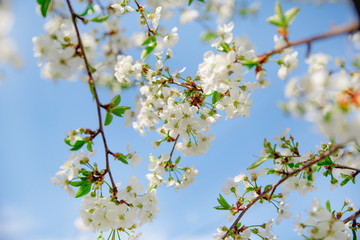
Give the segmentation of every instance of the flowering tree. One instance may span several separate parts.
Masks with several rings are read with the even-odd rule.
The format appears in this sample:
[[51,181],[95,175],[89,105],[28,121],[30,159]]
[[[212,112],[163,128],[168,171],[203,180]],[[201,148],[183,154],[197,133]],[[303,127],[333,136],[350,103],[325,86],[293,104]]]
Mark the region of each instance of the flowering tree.
[[[266,78],[267,64],[272,61],[278,65],[278,78],[285,79],[298,65],[298,53],[293,49],[299,45],[308,45],[308,72],[301,77],[289,79],[284,92],[288,99],[282,106],[285,112],[308,119],[316,124],[329,141],[320,145],[315,152],[300,152],[300,145],[287,129],[272,142],[265,138],[260,157],[247,169],[251,172],[230,178],[222,188],[215,209],[226,212],[230,224],[219,228],[214,235],[214,239],[273,239],[277,236],[271,231],[274,220],[261,219],[255,224],[244,222],[242,218],[250,209],[263,203],[276,209],[276,224],[291,216],[287,199],[291,191],[297,191],[302,195],[316,190],[315,178],[327,178],[333,188],[355,183],[360,170],[360,54],[352,61],[352,65],[345,64],[347,60],[336,60],[336,70],[329,69],[330,56],[323,54],[313,54],[310,47],[313,42],[342,34],[348,34],[356,48],[360,48],[359,19],[349,25],[335,28],[312,37],[295,41],[290,40],[289,28],[299,13],[299,8],[283,9],[280,2],[276,2],[274,14],[265,20],[277,28],[274,48],[264,53],[256,53],[248,39],[238,38],[233,34],[234,24],[231,20],[236,13],[255,14],[258,6],[243,7],[235,1],[170,1],[135,1],[49,0],[37,0],[40,14],[47,18],[44,34],[33,38],[35,55],[39,60],[43,75],[51,79],[81,79],[87,83],[96,105],[98,126],[92,129],[85,126],[69,132],[64,140],[72,152],[69,158],[51,180],[53,184],[61,186],[71,197],[82,198],[80,215],[84,224],[100,234],[99,239],[106,233],[109,239],[124,238],[135,239],[140,237],[138,227],[153,220],[159,210],[158,206],[157,189],[163,185],[174,187],[176,191],[193,183],[199,171],[193,167],[184,165],[181,157],[206,154],[214,137],[210,129],[220,118],[230,119],[249,116],[252,104],[251,95],[259,88],[266,88],[270,83]],[[154,147],[170,143],[170,151],[157,155],[149,154],[148,186],[144,187],[134,175],[124,187],[116,183],[117,176],[111,171],[110,159],[117,160],[126,167],[136,168],[142,159],[128,147],[128,153],[123,153],[109,147],[105,131],[117,117],[126,119],[125,127],[131,126],[142,135],[149,131],[156,131],[161,139],[154,142]],[[307,239],[355,239],[359,225],[357,221],[360,211],[350,202],[345,200],[342,209],[333,209],[329,200],[323,207],[315,198],[308,220],[304,221],[299,214],[296,226],[300,235]],[[168,62],[174,57],[172,49],[179,39],[178,27],[168,29],[163,26],[165,18],[180,17],[180,23],[184,24],[196,21],[204,25],[203,41],[214,49],[205,53],[195,76],[185,75],[183,66],[177,66],[180,70],[170,69]],[[130,15],[137,15],[142,29],[134,34],[132,41],[125,36],[120,20]],[[119,92],[131,88],[140,89],[135,108],[122,105]],[[95,142],[101,143],[105,153],[102,164],[92,161]],[[98,87],[109,88],[116,95],[109,101],[99,98]],[[216,31],[207,26],[214,17],[218,23]],[[359,2],[354,0],[353,6],[359,14]],[[275,182],[269,182],[269,175],[275,176]],[[232,199],[227,199],[222,195],[231,195]]]

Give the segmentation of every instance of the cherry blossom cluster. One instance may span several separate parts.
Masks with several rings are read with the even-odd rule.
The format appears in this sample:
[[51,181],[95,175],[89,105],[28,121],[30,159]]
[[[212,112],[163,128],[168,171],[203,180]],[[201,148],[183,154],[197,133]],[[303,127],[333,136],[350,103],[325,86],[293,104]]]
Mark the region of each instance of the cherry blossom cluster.
[[[181,188],[186,189],[186,187],[194,182],[195,178],[198,174],[198,170],[194,169],[194,167],[190,167],[184,168],[177,166],[180,160],[179,156],[174,163],[171,160],[171,156],[166,153],[161,155],[160,159],[156,159],[154,156],[150,155],[150,163],[148,168],[152,173],[147,174],[146,176],[150,182],[149,185],[150,189],[159,187],[163,182],[167,184],[168,187],[175,186],[176,191]],[[164,175],[167,171],[168,175],[168,180],[163,179]]]
[[[307,238],[314,239],[337,239],[342,240],[351,239],[352,235],[347,229],[356,231],[358,227],[346,222],[340,220],[340,219],[344,213],[356,211],[352,205],[349,200],[345,200],[341,211],[337,212],[331,209],[331,206],[328,200],[326,204],[326,208],[320,205],[320,201],[316,199],[313,202],[310,213],[309,212],[310,217],[303,223],[300,222],[301,218],[299,213],[297,217],[297,222],[295,227],[299,232],[299,236],[303,236]],[[308,233],[303,233],[306,228]]]
[[[264,141],[264,149],[260,152],[261,158],[252,164],[249,168],[251,171],[249,176],[243,173],[233,178],[228,178],[227,184],[223,185],[221,190],[224,195],[230,195],[235,198],[236,203],[230,205],[226,199],[220,194],[218,200],[219,205],[214,209],[228,211],[227,218],[231,223],[236,216],[238,217],[231,228],[223,227],[219,228],[217,233],[213,235],[215,239],[246,239],[253,235],[268,239],[273,239],[277,237],[270,233],[272,223],[280,224],[283,218],[289,218],[294,214],[288,209],[292,206],[288,204],[286,199],[293,190],[305,196],[308,192],[312,192],[317,190],[315,183],[316,178],[319,172],[326,177],[330,178],[330,182],[332,186],[340,182],[332,175],[333,170],[339,170],[347,173],[339,173],[343,179],[340,185],[342,186],[346,184],[351,180],[355,183],[356,176],[360,173],[360,169],[354,168],[347,165],[342,165],[335,163],[341,160],[348,161],[352,156],[353,152],[333,143],[325,144],[318,148],[318,153],[314,153],[308,152],[301,155],[299,149],[299,145],[290,134],[289,138],[286,137],[290,129],[285,129],[279,137],[274,137],[276,143],[272,145],[266,138]],[[310,214],[310,218],[303,224],[298,223],[296,229],[301,230],[299,235],[303,235],[302,230],[306,228],[310,235],[311,239],[348,239],[352,236],[351,231],[356,231],[359,226],[354,226],[347,223],[346,219],[340,220],[346,214],[355,214],[358,210],[346,200],[341,212],[335,213],[329,209],[325,209],[320,206],[319,201],[315,200]],[[277,214],[276,220],[272,219],[266,224],[254,225],[247,226],[240,222],[241,218],[249,208],[257,203],[263,204],[268,203],[276,208]],[[271,175],[280,176],[280,180],[276,184],[266,186],[260,185],[259,180],[267,175]],[[267,168],[255,169],[270,159],[273,159],[273,167]],[[282,192],[275,192],[281,184]],[[357,161],[352,158],[355,163]]]
[[[96,151],[86,154],[82,150],[80,156],[74,151],[69,158],[60,168],[61,170],[51,180],[54,185],[61,185],[70,196],[75,197],[74,186],[79,188],[76,193],[76,197],[84,197],[81,204],[82,208],[80,215],[84,224],[90,227],[92,231],[108,231],[112,229],[116,229],[116,231],[133,232],[133,230],[145,223],[150,222],[159,211],[157,207],[159,200],[156,196],[156,189],[150,189],[143,193],[143,186],[138,182],[137,177],[133,176],[129,179],[128,185],[114,193],[109,197],[103,197],[103,186],[109,186],[110,192],[114,191],[110,185],[105,179],[106,169],[99,170],[96,163],[91,165],[90,159]],[[118,183],[116,188],[120,188],[120,183]]]
[[[0,13],[1,17],[0,22],[0,64],[11,64],[19,68],[22,64],[22,61],[16,48],[15,41],[8,35],[13,27],[14,22],[14,18],[11,9],[11,5],[9,1],[5,1],[1,0],[0,3]],[[2,73],[0,71],[0,81],[2,77]]]
[[[80,128],[69,132],[65,141],[73,153],[51,180],[53,184],[61,186],[70,196],[83,197],[80,214],[83,222],[94,231],[109,232],[113,240],[124,231],[132,239],[138,238],[134,231],[138,226],[151,221],[158,212],[157,188],[163,184],[178,189],[184,189],[195,181],[198,171],[195,167],[184,167],[180,165],[181,155],[205,155],[215,137],[211,132],[211,127],[221,118],[230,119],[241,116],[248,117],[252,104],[251,95],[255,89],[269,86],[266,76],[266,62],[278,53],[281,57],[275,61],[279,65],[278,78],[285,79],[298,65],[298,55],[288,37],[288,29],[300,9],[293,8],[284,12],[278,0],[275,5],[275,15],[268,18],[268,22],[276,26],[278,35],[274,37],[275,49],[261,55],[256,54],[252,45],[247,39],[234,37],[233,31],[235,24],[231,20],[237,9],[237,0],[184,1],[163,0],[149,1],[127,0],[111,1],[104,5],[92,1],[78,0],[78,5],[84,7],[82,12],[74,11],[70,0],[40,0],[39,11],[43,16],[49,15],[45,28],[46,33],[34,38],[34,55],[39,58],[39,65],[44,64],[42,72],[45,77],[52,79],[74,79],[79,78],[88,83],[97,107],[99,125],[97,129]],[[220,227],[214,239],[247,239],[257,236],[263,239],[275,239],[272,229],[273,223],[280,224],[283,218],[291,218],[287,197],[295,190],[302,195],[318,190],[315,183],[320,174],[328,178],[332,188],[354,182],[359,172],[360,93],[358,72],[348,72],[341,61],[339,73],[328,70],[327,63],[330,58],[322,53],[308,58],[309,72],[306,77],[289,80],[285,94],[291,99],[284,106],[287,111],[310,117],[331,141],[318,147],[316,152],[300,153],[298,144],[291,135],[287,138],[288,128],[279,136],[274,138],[275,144],[265,139],[260,159],[250,166],[250,174],[241,174],[228,180],[221,193],[235,197],[235,204],[230,204],[220,193],[215,209],[227,211],[228,221],[236,219],[231,227]],[[103,126],[109,126],[115,117],[126,118],[125,127],[131,126],[143,136],[148,131],[156,131],[161,137],[152,144],[157,147],[166,142],[172,145],[171,151],[156,155],[150,154],[147,178],[149,183],[145,191],[134,175],[125,187],[115,183],[109,164],[109,158],[113,158],[123,164],[136,168],[141,161],[141,157],[127,147],[127,153],[111,151],[108,146]],[[164,19],[179,16],[179,23],[184,24],[196,20],[201,21],[216,16],[218,23],[216,30],[207,30],[202,37],[213,49],[204,53],[195,76],[186,75],[186,67],[178,67],[175,72],[168,66],[174,55],[172,49],[179,40],[178,28],[174,25],[168,29],[164,26]],[[305,224],[297,223],[298,230],[307,229],[310,237],[314,239],[346,239],[350,236],[348,230],[356,231],[358,226],[322,207],[315,200],[310,218]],[[256,203],[267,204],[276,208],[277,217],[259,225],[250,225],[240,222],[242,216]],[[139,91],[134,108],[120,105],[121,98],[118,94],[107,104],[96,92],[99,85],[108,87],[116,93],[125,88],[138,87]],[[101,139],[104,147],[106,168],[102,169],[91,159],[95,152],[93,146],[95,139]],[[128,32],[121,20],[125,15],[138,17],[139,25],[143,27],[140,32]],[[260,179],[267,175],[273,175],[281,179],[275,184],[260,184]],[[244,15],[256,11],[256,5],[242,10]],[[340,213],[357,214],[356,209],[352,207]],[[354,34],[351,41],[359,43],[360,35]],[[268,164],[272,160],[273,166],[257,169],[262,164]],[[359,56],[353,66],[360,67]],[[137,48],[138,55],[128,52]],[[83,30],[79,23],[86,25]],[[88,153],[82,152],[86,146]]]
[[[288,100],[283,106],[286,111],[298,116],[304,116],[309,120],[317,124],[322,133],[331,139],[342,141],[354,140],[359,142],[360,120],[360,77],[357,62],[359,52],[356,50],[356,57],[353,63],[354,72],[347,69],[343,60],[336,60],[338,70],[333,70],[328,67],[331,57],[323,53],[313,54],[308,58],[306,62],[309,66],[307,74],[301,78],[297,77],[290,79],[285,90],[285,94]],[[359,48],[359,33],[352,36],[355,47]]]

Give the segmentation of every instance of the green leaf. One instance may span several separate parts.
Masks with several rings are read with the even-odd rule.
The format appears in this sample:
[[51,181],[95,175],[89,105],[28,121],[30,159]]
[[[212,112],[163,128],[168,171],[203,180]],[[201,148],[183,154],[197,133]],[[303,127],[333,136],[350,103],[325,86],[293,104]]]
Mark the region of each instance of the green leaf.
[[283,23],[281,18],[279,16],[275,15],[270,17],[269,17],[265,20],[268,22],[279,27],[283,27]]
[[89,63],[89,66],[91,73],[95,73],[97,71],[96,68],[92,67]]
[[91,9],[92,12],[94,12],[94,9],[92,5],[90,4],[89,4],[83,13],[78,16],[82,16],[82,17],[87,15]]
[[123,163],[128,165],[128,161],[126,160],[126,156],[122,155],[121,156],[117,158],[117,159]]
[[232,208],[231,207],[223,197],[220,193],[219,195],[219,198],[217,199],[220,205],[225,208],[228,209]]
[[212,101],[212,105],[214,105],[219,99],[221,94],[216,91],[213,92]]
[[178,164],[180,162],[180,158],[181,158],[179,155],[175,161],[175,164]]
[[80,149],[85,143],[85,141],[77,141],[73,147],[74,148],[69,149],[72,151],[76,151]]
[[100,15],[93,18],[89,20],[91,21],[94,22],[96,22],[100,23],[106,21],[109,17],[111,15],[107,15],[103,16]]
[[120,95],[116,95],[111,101],[112,104],[113,102],[114,106],[118,106],[121,101],[121,99]]
[[227,210],[229,209],[222,207],[224,206],[218,206],[214,207],[214,209],[219,210]]
[[224,52],[228,52],[232,50],[231,49],[229,45],[230,44],[224,43],[220,43],[219,45],[222,47]]
[[318,166],[333,166],[334,164],[330,158],[331,157],[326,157],[325,159],[317,163]]
[[189,0],[188,6],[189,5],[190,6],[192,4],[193,0]]
[[155,36],[151,36],[149,37],[143,42],[141,46],[145,46],[150,44],[151,43],[155,43],[156,41],[156,37]]
[[326,205],[327,210],[330,212],[331,212],[331,207],[330,202],[331,201],[327,200]]
[[94,100],[95,98],[95,89],[93,84],[89,83],[89,85],[90,91],[93,97]]
[[90,142],[92,141],[88,142],[87,146],[87,150],[90,152],[93,152],[92,147],[92,142]]
[[112,114],[110,113],[112,112],[107,112],[105,119],[104,125],[106,126],[110,124],[112,122],[113,118]]
[[283,17],[283,11],[281,5],[279,1],[277,1],[275,5],[275,14],[281,18]]
[[75,196],[75,198],[78,198],[86,195],[90,192],[91,188],[91,184],[92,184],[91,182],[87,182],[87,184],[85,184],[81,185],[81,186],[78,190]]
[[251,166],[247,168],[248,170],[253,169],[259,166],[267,160],[269,159],[267,156],[265,157],[263,157],[254,162]]
[[211,31],[207,30],[204,34],[201,35],[201,39],[202,41],[207,43],[212,41],[216,36],[217,38],[217,34]]
[[288,10],[285,13],[285,23],[286,25],[290,25],[293,21],[295,18],[297,14],[300,10],[299,8],[292,8]]
[[111,110],[111,112],[115,115],[119,117],[123,117],[122,116],[125,112],[126,110],[132,108],[128,106],[120,106],[118,107],[117,107]]
[[51,0],[37,0],[37,2],[40,6],[41,13],[43,17],[46,17],[49,6],[51,2]]
[[157,42],[153,42],[151,43],[142,51],[141,55],[141,59],[144,60],[154,51],[157,45]]
[[264,189],[264,191],[268,189],[269,187],[273,187],[272,186],[271,184],[267,185],[266,185]]
[[255,66],[256,66],[256,64],[253,60],[249,59],[251,60],[242,60],[241,63],[246,66],[250,69]]
[[69,183],[71,186],[78,187],[82,186],[85,182],[83,181],[74,181],[76,182],[71,182]]
[[340,186],[344,186],[345,185],[349,182],[351,178],[348,178],[344,180],[340,183]]
[[[336,178],[332,178],[330,182],[331,184],[335,184],[339,182],[338,181]],[[324,173],[324,175],[325,175],[325,174]]]

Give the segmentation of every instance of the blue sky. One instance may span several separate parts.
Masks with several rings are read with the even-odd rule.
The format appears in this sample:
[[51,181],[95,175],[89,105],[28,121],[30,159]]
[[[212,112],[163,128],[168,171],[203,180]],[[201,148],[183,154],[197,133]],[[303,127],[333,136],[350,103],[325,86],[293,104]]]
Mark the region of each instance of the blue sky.
[[[69,130],[81,127],[96,127],[97,123],[95,104],[92,100],[86,84],[78,81],[73,82],[63,81],[54,82],[42,78],[32,51],[32,37],[43,33],[44,19],[35,13],[35,1],[15,0],[12,3],[16,22],[11,34],[25,62],[24,67],[18,70],[10,66],[0,66],[4,71],[4,79],[0,86],[0,167],[2,171],[0,185],[2,192],[0,202],[0,239],[5,240],[53,240],[80,239],[80,234],[76,232],[73,222],[79,216],[80,200],[71,198],[60,188],[51,185],[50,180],[70,154],[63,140]],[[143,239],[172,240],[182,239],[193,240],[210,239],[211,234],[216,232],[216,228],[222,224],[231,225],[227,221],[224,213],[213,209],[222,185],[226,183],[227,177],[233,177],[246,169],[256,158],[262,148],[263,137],[270,139],[280,134],[285,128],[291,127],[291,133],[300,143],[300,151],[312,150],[325,139],[312,124],[284,115],[278,107],[278,103],[283,99],[283,89],[286,81],[279,81],[275,64],[269,64],[268,75],[271,84],[269,88],[257,90],[251,95],[254,102],[249,118],[240,118],[232,120],[220,120],[212,129],[215,139],[206,155],[183,158],[186,165],[193,165],[200,171],[196,182],[187,189],[176,191],[163,187],[158,190],[161,210],[153,223],[143,227]],[[124,129],[122,120],[116,120],[105,130],[107,135],[110,148],[126,152],[127,143],[142,156],[143,162],[136,171],[122,165],[111,163],[116,180],[126,183],[129,176],[136,174],[142,183],[147,184],[144,175],[147,171],[149,152],[158,155],[163,151],[170,151],[171,145],[165,146],[159,150],[154,150],[150,142],[158,139],[157,133],[152,133],[142,137],[132,129]],[[356,17],[348,5],[341,3],[317,7],[310,4],[300,4],[301,10],[291,29],[290,39],[295,40],[328,30],[332,24],[347,24]],[[273,48],[273,35],[276,30],[264,20],[273,13],[275,1],[263,1],[258,15],[247,19],[236,18],[234,31],[237,36],[247,36],[255,46],[258,54]],[[196,73],[198,64],[202,62],[203,53],[209,49],[208,45],[201,44],[196,37],[201,30],[200,25],[192,24],[179,28],[180,41],[173,50],[175,58],[171,63],[174,68],[180,69],[186,65],[189,76]],[[296,192],[290,196],[289,203],[293,205],[294,212],[303,212],[310,208],[312,199],[317,196],[324,204],[327,199],[337,200],[339,208],[345,196],[355,200],[360,198],[360,192],[346,188],[331,192],[327,181],[318,177],[317,185],[321,190],[309,195],[303,201]],[[345,35],[313,44],[312,51],[329,53],[333,56],[352,56],[352,48]],[[244,219],[249,224],[267,222],[272,216],[277,217],[275,209],[258,207],[252,210]],[[274,231],[280,234],[280,239],[296,239],[297,235],[292,230],[295,219],[284,220]],[[289,76],[303,75],[308,67],[303,62],[306,48],[301,46],[296,48],[299,52],[299,68]],[[133,106],[135,90],[121,93],[124,103]],[[100,92],[100,98],[106,101],[111,99],[112,94],[103,88]],[[99,152],[95,156],[97,163],[102,161],[101,143],[97,142]],[[282,5],[286,9],[297,5],[286,2]],[[259,215],[264,219],[259,222]],[[168,25],[177,24],[171,21]]]

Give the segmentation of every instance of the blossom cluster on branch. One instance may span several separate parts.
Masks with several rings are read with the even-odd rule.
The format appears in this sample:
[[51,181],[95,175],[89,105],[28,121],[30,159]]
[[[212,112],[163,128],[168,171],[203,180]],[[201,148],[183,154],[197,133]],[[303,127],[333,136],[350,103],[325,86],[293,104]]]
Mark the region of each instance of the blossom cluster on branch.
[[[84,224],[94,231],[107,232],[113,240],[123,234],[131,239],[140,238],[140,234],[134,233],[138,226],[151,221],[158,212],[157,188],[164,184],[177,190],[184,189],[195,181],[198,171],[194,166],[183,166],[181,155],[205,155],[215,137],[210,128],[221,118],[249,117],[252,105],[251,94],[257,94],[255,89],[269,87],[266,73],[268,62],[273,61],[278,65],[278,77],[283,80],[299,65],[298,52],[293,49],[302,43],[310,46],[313,41],[342,34],[349,34],[356,47],[360,46],[359,23],[310,38],[293,42],[289,40],[289,28],[299,12],[298,8],[283,10],[279,0],[275,5],[274,15],[266,19],[278,29],[274,37],[274,49],[262,54],[256,53],[253,46],[247,39],[236,37],[233,32],[235,25],[231,18],[239,11],[243,16],[256,13],[258,5],[245,7],[232,0],[220,1],[216,0],[178,1],[168,0],[156,1],[124,0],[116,1],[66,0],[37,0],[40,14],[47,17],[44,34],[33,38],[34,54],[39,60],[43,75],[50,79],[82,80],[88,84],[95,102],[99,125],[95,128],[85,127],[70,131],[64,140],[73,153],[51,180],[53,184],[62,186],[69,195],[82,199],[80,215]],[[278,237],[271,232],[273,223],[280,224],[282,219],[292,216],[287,198],[292,191],[297,191],[302,195],[317,190],[316,179],[322,175],[329,179],[332,188],[354,183],[360,171],[360,76],[359,72],[360,56],[356,57],[349,69],[343,60],[337,60],[338,71],[328,69],[329,56],[319,53],[308,56],[309,71],[304,77],[290,79],[284,91],[289,100],[282,105],[285,111],[298,116],[304,116],[317,124],[329,141],[317,148],[316,152],[301,153],[293,136],[287,137],[288,129],[275,139],[275,145],[265,139],[261,157],[249,167],[250,174],[243,173],[229,180],[221,189],[224,195],[232,195],[234,203],[229,203],[220,193],[216,210],[228,211],[227,218],[231,221],[235,220],[231,226],[219,227],[214,239],[249,239],[257,236],[261,239],[274,239]],[[144,188],[133,175],[125,186],[116,183],[117,176],[112,174],[108,159],[112,158],[135,169],[142,159],[134,152],[121,153],[109,148],[104,127],[111,124],[115,117],[126,118],[125,127],[132,127],[142,135],[149,131],[157,131],[160,139],[153,143],[154,148],[169,142],[169,151],[156,156],[149,154],[148,186]],[[346,199],[341,210],[332,210],[329,201],[324,208],[318,200],[314,200],[310,216],[304,223],[299,216],[296,227],[305,239],[344,239],[355,238],[359,225],[356,221],[360,211]],[[196,21],[205,26],[205,30],[202,39],[211,46],[212,50],[205,52],[194,76],[186,75],[186,66],[178,66],[176,70],[170,68],[168,63],[175,57],[172,49],[179,40],[178,25],[167,29],[163,19],[178,17],[181,25]],[[240,221],[243,215],[258,203],[275,207],[278,217],[251,225]],[[134,87],[139,89],[135,108],[121,104],[120,90]],[[106,168],[101,169],[92,159],[94,141],[101,141],[105,152],[104,160]],[[120,21],[126,16],[137,16],[139,25],[143,26],[142,31],[129,33],[125,29],[128,25]],[[109,87],[116,95],[108,102],[99,97],[97,87]],[[259,182],[266,175],[274,175],[280,179],[273,184]],[[218,22],[216,31],[206,27],[211,18]],[[257,168],[268,160],[272,160],[273,166],[261,169]],[[142,54],[128,54],[135,49],[140,50]]]

